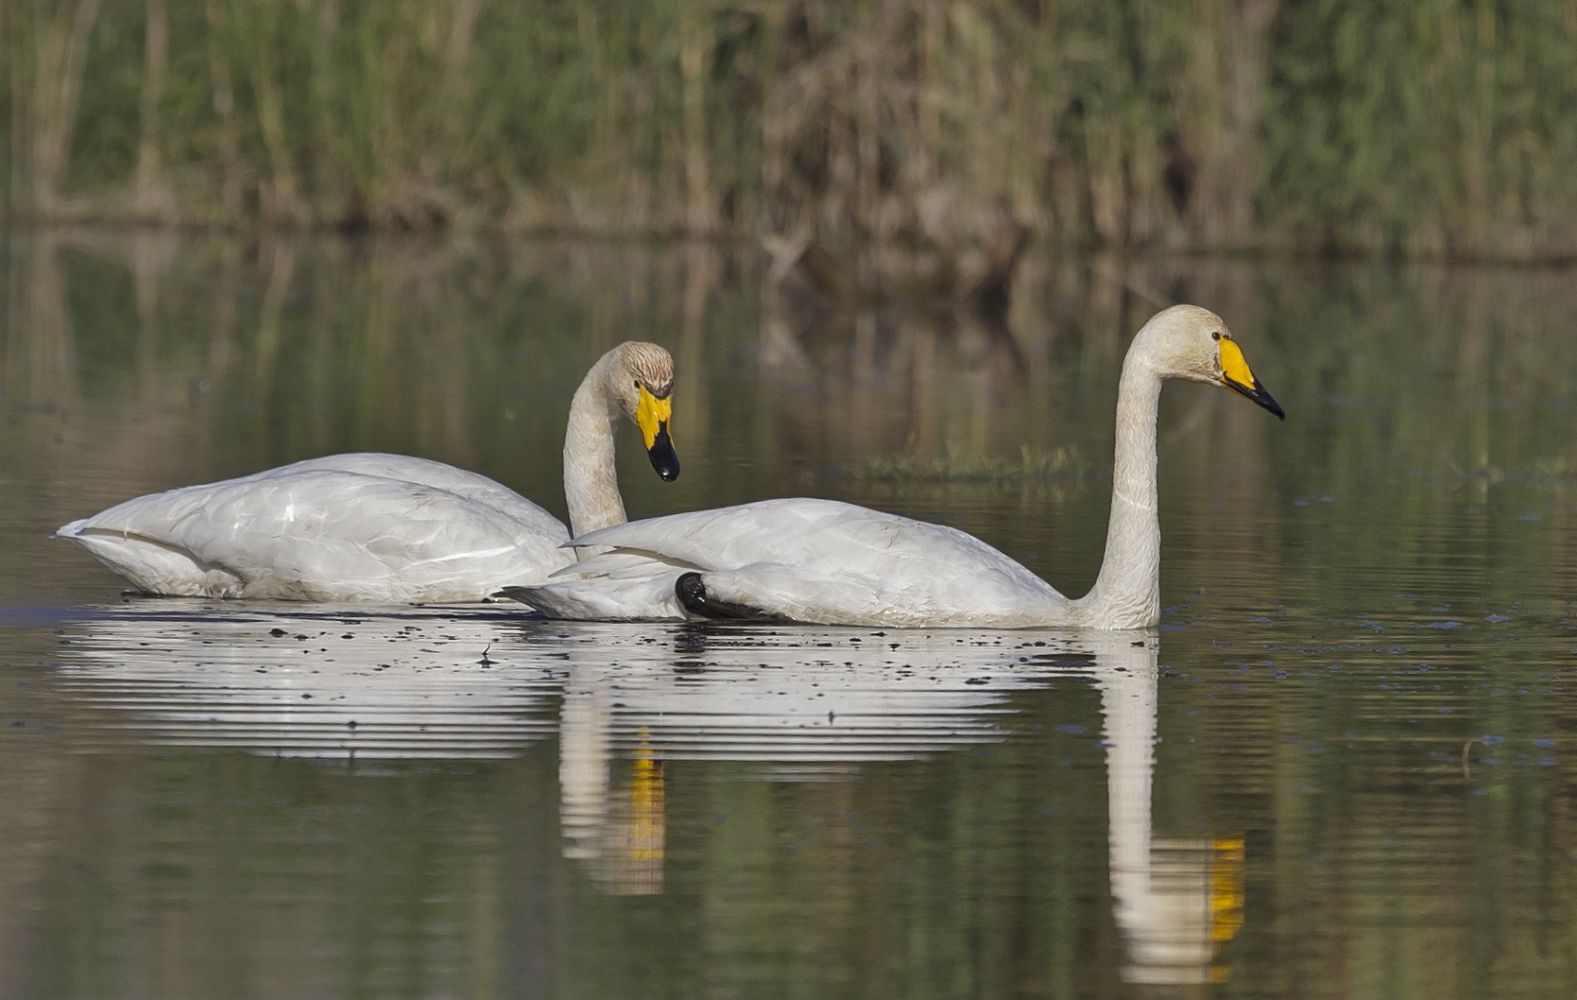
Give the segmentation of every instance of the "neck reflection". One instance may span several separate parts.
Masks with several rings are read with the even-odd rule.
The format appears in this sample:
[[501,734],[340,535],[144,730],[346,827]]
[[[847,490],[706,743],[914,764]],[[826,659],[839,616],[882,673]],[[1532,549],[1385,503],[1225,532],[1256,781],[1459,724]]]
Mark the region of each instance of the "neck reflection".
[[[677,630],[674,657],[642,664],[592,657],[571,666],[561,717],[561,816],[565,855],[583,863],[610,892],[646,894],[663,890],[665,761],[696,759],[750,761],[772,780],[816,780],[847,777],[865,763],[905,759],[1007,738],[1002,714],[1010,695],[1069,677],[1088,679],[1099,689],[1107,769],[1110,877],[1115,919],[1129,950],[1123,978],[1138,983],[1179,984],[1221,981],[1228,972],[1215,955],[1242,925],[1242,838],[1156,837],[1151,808],[1158,701],[1158,639],[1151,633],[1026,633],[892,632],[898,643],[877,642],[862,650],[868,630],[805,628],[763,630],[714,627]],[[1026,666],[1016,654],[1033,642],[1048,649]]]

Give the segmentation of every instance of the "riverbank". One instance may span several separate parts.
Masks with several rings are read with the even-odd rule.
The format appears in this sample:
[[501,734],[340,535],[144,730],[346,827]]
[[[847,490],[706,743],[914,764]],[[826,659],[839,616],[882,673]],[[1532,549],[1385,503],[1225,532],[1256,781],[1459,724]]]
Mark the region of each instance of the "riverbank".
[[1568,260],[1577,254],[1577,118],[1570,112],[1577,89],[1577,26],[1551,1],[1499,9],[1468,2],[1377,7],[1351,1],[1298,6],[1267,0],[1211,0],[1185,8],[1078,1],[752,4],[671,0],[608,8],[529,2],[388,0],[378,5],[60,1],[52,5],[7,5],[2,43],[9,66],[0,83],[5,218],[254,229],[470,232],[759,239],[779,262],[817,250],[845,260],[855,247],[893,247],[935,258],[935,283],[987,286],[1028,240],[1041,245],[1515,261]]

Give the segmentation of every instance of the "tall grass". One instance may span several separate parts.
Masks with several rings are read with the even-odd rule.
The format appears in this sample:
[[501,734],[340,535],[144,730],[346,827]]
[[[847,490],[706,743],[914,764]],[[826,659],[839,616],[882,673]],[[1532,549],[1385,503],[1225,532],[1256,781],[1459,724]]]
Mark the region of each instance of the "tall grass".
[[1182,5],[1116,0],[657,0],[641,4],[536,0],[383,0],[369,5],[332,0],[17,0],[0,7],[3,205],[11,217],[124,219],[203,224],[399,229],[448,226],[593,232],[760,235],[784,259],[799,259],[810,246],[926,248],[954,266],[986,273],[1016,252],[1022,232],[1065,244],[1359,251],[1533,259],[1577,253],[1577,113],[1577,19],[1561,1],[1415,0],[1379,5],[1353,0],[1200,0]]

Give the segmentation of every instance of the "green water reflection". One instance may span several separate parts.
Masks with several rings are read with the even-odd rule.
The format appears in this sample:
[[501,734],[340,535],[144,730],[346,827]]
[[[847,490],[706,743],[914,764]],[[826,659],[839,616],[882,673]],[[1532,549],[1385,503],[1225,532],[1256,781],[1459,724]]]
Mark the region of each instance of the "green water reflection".
[[[1032,262],[1005,327],[897,307],[827,319],[769,289],[749,254],[619,246],[268,244],[66,232],[11,236],[4,245],[0,609],[0,996],[429,996],[1569,996],[1577,991],[1577,833],[1571,755],[1577,552],[1569,280],[1556,272],[1349,269],[1239,262]],[[126,496],[347,448],[414,452],[487,472],[561,512],[558,451],[568,397],[590,359],[630,336],[664,342],[680,367],[675,423],[686,475],[660,484],[627,434],[619,461],[632,515],[795,493],[841,497],[955,523],[1005,548],[1067,591],[1082,592],[1100,560],[1117,364],[1150,304],[1104,275],[1121,272],[1132,287],[1220,310],[1290,417],[1280,425],[1223,392],[1170,388],[1161,433],[1164,625],[1134,645],[1068,635],[550,626],[514,614],[116,602],[117,581],[47,531]],[[1016,455],[1074,445],[1079,472],[987,484],[872,478],[871,458]]]

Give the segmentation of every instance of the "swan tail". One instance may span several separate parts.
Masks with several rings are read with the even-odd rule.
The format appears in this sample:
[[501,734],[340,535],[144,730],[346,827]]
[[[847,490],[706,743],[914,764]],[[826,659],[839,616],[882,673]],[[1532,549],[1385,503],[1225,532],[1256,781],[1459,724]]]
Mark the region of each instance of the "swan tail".
[[682,620],[686,615],[676,599],[671,575],[665,573],[660,576],[628,581],[616,581],[603,578],[554,582],[535,585],[504,587],[493,595],[513,599],[552,619],[593,621]]
[[502,588],[490,595],[495,598],[514,600],[549,618],[575,620],[589,620],[595,617],[584,612],[587,610],[561,592],[565,589],[557,584],[537,586],[511,586]]
[[204,597],[237,597],[245,591],[246,581],[229,569],[207,562],[178,544],[132,532],[96,527],[91,518],[73,521],[56,530],[53,537],[65,539],[79,544],[99,563],[128,582],[133,590],[147,594]]

